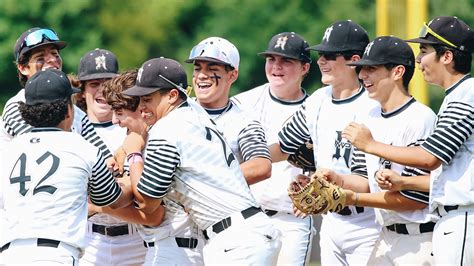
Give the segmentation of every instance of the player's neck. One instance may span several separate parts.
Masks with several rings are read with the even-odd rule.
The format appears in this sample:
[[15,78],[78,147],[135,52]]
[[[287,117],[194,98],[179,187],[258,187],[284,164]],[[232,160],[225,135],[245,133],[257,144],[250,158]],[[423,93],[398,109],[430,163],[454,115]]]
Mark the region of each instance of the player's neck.
[[342,82],[336,84],[332,84],[332,97],[335,99],[343,99],[348,98],[354,95],[359,91],[360,87],[360,83],[359,83],[358,79],[352,79],[350,80],[346,80]]
[[294,86],[290,88],[286,87],[282,87],[278,86],[279,87],[274,87],[270,86],[270,93],[275,97],[281,100],[286,101],[294,101],[299,100],[305,97],[305,93],[303,91],[300,86]]
[[386,87],[387,93],[381,98],[380,102],[383,112],[388,113],[392,112],[392,111],[396,110],[406,104],[411,98],[410,94],[408,92],[403,86],[404,85],[399,84],[399,86],[395,86],[392,90],[388,90]]
[[460,72],[457,72],[453,73],[446,73],[444,78],[442,79],[442,83],[440,84],[438,84],[446,90],[447,89],[448,89],[461,80],[466,74],[458,73]]

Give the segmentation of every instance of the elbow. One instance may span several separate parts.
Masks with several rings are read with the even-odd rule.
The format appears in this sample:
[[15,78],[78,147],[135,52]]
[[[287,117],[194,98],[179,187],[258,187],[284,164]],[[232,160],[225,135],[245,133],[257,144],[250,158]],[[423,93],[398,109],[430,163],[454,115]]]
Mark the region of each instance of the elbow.
[[439,167],[441,166],[442,162],[437,158],[433,156],[430,156],[429,159],[425,160],[425,164],[424,168],[431,171],[435,170]]

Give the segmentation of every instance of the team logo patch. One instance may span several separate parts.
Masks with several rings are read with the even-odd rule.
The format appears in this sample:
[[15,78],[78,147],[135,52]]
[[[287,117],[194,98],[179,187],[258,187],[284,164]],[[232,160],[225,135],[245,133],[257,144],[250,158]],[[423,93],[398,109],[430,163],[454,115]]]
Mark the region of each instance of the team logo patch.
[[143,67],[142,67],[138,70],[137,77],[137,81],[140,82],[141,82],[141,79],[143,71]]
[[106,63],[106,57],[104,55],[100,55],[102,56],[99,56],[95,58],[96,68],[97,70],[103,68],[105,70],[107,70]]
[[280,36],[277,40],[276,44],[275,44],[274,48],[280,48],[281,50],[285,50],[285,46],[288,39],[288,37],[286,36]]
[[369,43],[366,48],[364,54],[368,56],[369,56],[370,52],[371,49],[374,43],[373,41]]
[[323,37],[322,40],[323,41],[329,42],[329,40],[331,33],[333,29],[333,26],[329,27],[328,27],[325,32]]

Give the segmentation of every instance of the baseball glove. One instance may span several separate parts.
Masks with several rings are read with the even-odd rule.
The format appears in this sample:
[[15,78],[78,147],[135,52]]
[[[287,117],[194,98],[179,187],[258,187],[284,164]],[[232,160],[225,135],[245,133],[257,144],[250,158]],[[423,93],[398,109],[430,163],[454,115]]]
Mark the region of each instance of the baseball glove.
[[310,177],[303,175],[298,175],[295,181],[291,182],[288,191],[289,196],[297,209],[308,214],[325,214],[328,212],[339,212],[345,205],[346,195],[342,188],[327,181],[319,170],[317,171]]
[[289,155],[287,161],[294,166],[298,168],[301,168],[305,172],[311,171],[312,172],[316,171],[316,167],[314,159],[313,142],[312,144],[311,138],[309,141],[299,147],[297,151],[293,154]]

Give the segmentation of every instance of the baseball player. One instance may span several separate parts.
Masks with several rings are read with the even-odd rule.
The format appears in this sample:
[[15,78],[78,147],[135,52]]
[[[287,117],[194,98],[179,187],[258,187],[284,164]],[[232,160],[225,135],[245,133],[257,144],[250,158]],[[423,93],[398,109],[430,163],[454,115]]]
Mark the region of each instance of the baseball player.
[[[277,141],[277,134],[283,125],[300,106],[308,96],[306,92],[301,86],[304,77],[309,71],[311,61],[309,51],[305,50],[308,46],[307,42],[299,35],[293,32],[282,32],[272,37],[268,44],[267,50],[259,54],[266,58],[265,71],[268,83],[234,96],[235,101],[239,103],[244,110],[249,110],[255,114],[264,128],[268,145]],[[274,224],[282,233],[282,246],[278,259],[278,264],[303,265],[309,261],[314,232],[313,225],[313,219],[310,215],[304,218],[296,217],[293,213],[292,204],[287,192],[288,185],[294,176],[303,171],[286,162],[272,163],[272,170],[270,178],[251,186],[252,192]]]
[[[473,169],[474,140],[473,136],[474,98],[473,90],[474,82],[470,75],[472,54],[474,50],[474,34],[471,28],[461,20],[455,17],[438,17],[423,25],[419,38],[408,40],[410,42],[420,43],[420,52],[416,58],[426,82],[443,87],[446,95],[438,113],[438,119],[433,133],[420,146],[410,147],[400,147],[400,145],[388,145],[373,139],[367,128],[357,123],[352,123],[345,129],[344,134],[354,145],[361,150],[386,159],[392,162],[431,170],[429,206],[430,211],[441,216],[434,229],[432,242],[434,259],[434,264],[451,264],[470,265],[474,263],[473,241],[470,232],[474,226],[474,193],[472,169]],[[421,188],[426,187],[421,181]]]
[[[85,53],[80,61],[77,78],[78,87],[81,89],[81,93],[74,95],[75,104],[83,110],[87,115],[98,135],[107,146],[110,151],[114,151],[118,150],[126,135],[126,130],[112,123],[112,111],[110,105],[107,104],[102,93],[104,82],[118,75],[118,62],[116,57],[111,51],[97,48]],[[146,250],[143,245],[143,242],[136,229],[131,225],[124,221],[103,213],[99,213],[90,217],[88,221],[86,236],[86,246],[85,251],[80,261],[81,264],[107,265],[128,264],[138,265],[143,264],[145,256]]]
[[[293,154],[299,147],[310,139],[314,142],[314,157],[318,167],[331,168],[342,174],[350,173],[350,166],[352,147],[341,135],[344,126],[361,114],[365,114],[378,103],[368,98],[366,89],[359,83],[356,68],[345,65],[349,62],[359,60],[369,40],[365,29],[350,20],[335,22],[327,28],[320,44],[307,48],[319,52],[319,57],[317,61],[321,74],[321,81],[328,86],[319,89],[310,96],[279,133],[279,141],[270,147],[273,161],[279,161],[287,158],[289,154]],[[380,231],[380,227],[375,223],[374,212],[372,208],[348,207],[337,213],[329,213],[323,217],[320,235],[321,263],[330,265],[337,264],[347,265],[358,264],[366,264]]]
[[[62,60],[59,51],[65,47],[66,43],[60,40],[57,34],[52,29],[46,28],[39,28],[35,27],[28,30],[22,33],[14,45],[14,55],[19,79],[21,86],[24,86],[27,80],[38,71],[52,68],[62,70]],[[31,131],[32,126],[25,123],[19,114],[18,107],[19,102],[24,102],[24,89],[21,89],[17,94],[8,100],[4,107],[3,114],[3,126],[0,132],[2,139],[11,139],[16,136]],[[100,139],[83,111],[74,106],[75,118],[73,125],[73,130],[78,133],[95,146],[100,148],[106,159],[112,156],[104,142]]]
[[94,204],[101,206],[121,207],[131,203],[132,193],[129,186],[121,188],[107,169],[101,151],[70,130],[75,116],[70,95],[78,91],[72,88],[66,74],[56,69],[49,69],[38,72],[29,79],[25,87],[25,101],[18,104],[21,115],[26,123],[34,127],[32,131],[16,137],[5,149],[5,153],[10,155],[4,158],[1,171],[1,178],[5,191],[5,216],[2,225],[2,237],[4,242],[0,248],[2,258],[6,264],[32,264],[37,263],[78,265],[77,261],[85,245],[84,235],[86,226],[87,208],[87,195]]
[[271,171],[271,161],[266,140],[265,133],[259,121],[252,118],[252,114],[245,112],[229,98],[229,94],[231,86],[236,80],[238,76],[238,70],[240,58],[237,48],[227,40],[219,37],[211,37],[203,40],[191,49],[189,58],[186,62],[193,63],[193,85],[198,103],[202,106],[213,120],[230,146],[239,163],[243,174],[249,185],[270,177]]
[[[146,143],[145,160],[144,164],[141,153],[143,140],[141,136],[132,133],[128,135],[123,145],[129,159],[132,183],[137,207],[145,212],[153,211],[159,206],[165,196],[183,205],[200,230],[204,230],[208,240],[206,249],[209,255],[204,257],[205,264],[214,264],[233,263],[266,265],[275,263],[281,243],[279,238],[280,232],[274,228],[251,194],[237,161],[229,146],[205,111],[193,100],[188,98],[184,89],[187,85],[186,73],[180,64],[171,59],[157,58],[146,61],[139,70],[136,86],[124,91],[124,95],[141,96],[142,112],[151,112],[158,120],[150,129]],[[168,190],[172,187],[176,193],[169,194]]]
[[[105,212],[138,224],[138,231],[143,239],[143,244],[147,249],[144,265],[170,264],[187,265],[203,265],[202,249],[205,241],[201,232],[198,228],[182,205],[169,199],[164,199],[162,206],[158,207],[156,211],[150,214],[144,213],[135,208],[126,208],[116,209],[104,208]],[[149,119],[153,117],[150,113],[144,119],[139,108],[139,97],[129,96],[122,94],[123,91],[135,85],[137,77],[137,70],[128,71],[109,81],[104,83],[104,97],[108,104],[112,106],[113,116],[112,122],[126,128],[130,132],[134,132],[141,135],[146,134],[149,124],[156,122]]]
[[[377,221],[383,228],[368,263],[372,265],[403,265],[407,264],[430,265],[434,263],[432,255],[432,234],[435,223],[436,217],[429,214],[428,205],[429,193],[413,190],[406,190],[398,192],[392,192],[380,189],[375,178],[378,172],[390,171],[403,176],[428,175],[429,171],[417,168],[407,167],[373,155],[365,154],[354,148],[352,166],[353,174],[363,176],[362,180],[352,176],[339,176],[331,181],[344,187],[353,189],[347,193],[349,198],[355,198],[354,206],[376,207],[375,211]],[[381,107],[376,107],[365,117],[359,117],[357,120],[371,128],[374,138],[383,143],[408,146],[419,145],[432,131],[437,117],[430,108],[416,101],[408,92],[408,85],[414,72],[415,60],[412,50],[409,45],[402,40],[392,36],[377,37],[369,43],[361,60],[349,63],[348,65],[362,67],[359,76],[362,80],[371,98],[379,102]]]

